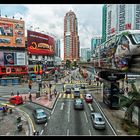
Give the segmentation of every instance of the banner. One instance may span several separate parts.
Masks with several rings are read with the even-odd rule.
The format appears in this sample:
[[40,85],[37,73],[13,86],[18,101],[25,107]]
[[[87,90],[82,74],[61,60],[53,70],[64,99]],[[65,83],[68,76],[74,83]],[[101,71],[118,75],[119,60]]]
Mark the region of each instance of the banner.
[[32,31],[27,30],[27,41],[28,39],[27,49],[29,54],[33,54],[48,55],[54,55],[55,53],[55,42],[53,38],[47,35],[40,33]]
[[0,52],[0,66],[4,66],[4,59],[3,52]]
[[16,53],[16,65],[25,65],[25,53]]

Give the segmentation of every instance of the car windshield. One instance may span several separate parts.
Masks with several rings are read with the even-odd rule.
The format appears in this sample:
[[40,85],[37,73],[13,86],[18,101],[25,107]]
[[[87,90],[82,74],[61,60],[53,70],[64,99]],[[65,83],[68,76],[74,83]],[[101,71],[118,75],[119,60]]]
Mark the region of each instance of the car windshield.
[[45,114],[46,116],[45,112],[40,112],[42,111],[38,112],[37,111],[37,116],[40,117],[44,116]]
[[99,117],[97,118],[96,119],[97,122],[102,122],[103,120],[103,118],[101,117]]
[[132,36],[136,43],[136,44],[140,44],[140,34],[133,34]]

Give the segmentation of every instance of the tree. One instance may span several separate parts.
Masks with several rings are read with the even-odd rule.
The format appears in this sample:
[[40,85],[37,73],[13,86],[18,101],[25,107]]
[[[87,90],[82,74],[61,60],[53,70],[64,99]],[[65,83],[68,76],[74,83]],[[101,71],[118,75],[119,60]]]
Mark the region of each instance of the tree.
[[136,87],[134,83],[131,84],[132,88],[132,91],[128,92],[128,98],[124,96],[120,95],[121,103],[120,101],[120,106],[121,108],[125,107],[127,108],[125,113],[125,117],[124,118],[130,122],[131,124],[133,115],[134,107],[137,106],[138,108],[138,133],[140,133],[140,93],[138,92]]
[[66,67],[69,68],[70,68],[71,61],[67,59],[66,62]]

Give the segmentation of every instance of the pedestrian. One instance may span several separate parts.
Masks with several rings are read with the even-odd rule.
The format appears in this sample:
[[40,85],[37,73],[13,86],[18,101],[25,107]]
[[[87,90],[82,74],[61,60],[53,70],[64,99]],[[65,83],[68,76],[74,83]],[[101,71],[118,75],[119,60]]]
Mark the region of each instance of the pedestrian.
[[19,91],[17,91],[17,96],[19,96]]
[[28,85],[30,91],[32,88],[32,80],[30,79]]
[[64,83],[63,86],[63,92],[65,90],[64,87]]
[[14,94],[12,90],[11,92],[11,96],[14,96]]
[[29,97],[29,99],[32,103],[32,96],[30,92]]
[[54,94],[56,98],[57,92],[57,91],[58,90],[54,89]]

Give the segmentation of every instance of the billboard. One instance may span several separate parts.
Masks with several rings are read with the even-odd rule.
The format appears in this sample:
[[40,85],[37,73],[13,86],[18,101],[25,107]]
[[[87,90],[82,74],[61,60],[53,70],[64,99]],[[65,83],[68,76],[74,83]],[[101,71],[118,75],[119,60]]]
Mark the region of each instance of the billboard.
[[3,66],[4,64],[4,59],[3,52],[0,52],[0,66]]
[[27,41],[28,39],[27,48],[29,54],[33,54],[48,55],[54,55],[55,53],[55,42],[53,38],[47,35],[33,31],[27,30]]
[[25,53],[16,53],[16,65],[25,65]]
[[7,65],[14,65],[15,63],[15,56],[13,52],[12,53],[4,52],[4,64]]
[[25,36],[24,21],[12,19],[4,18],[0,18],[0,47],[25,47]]

